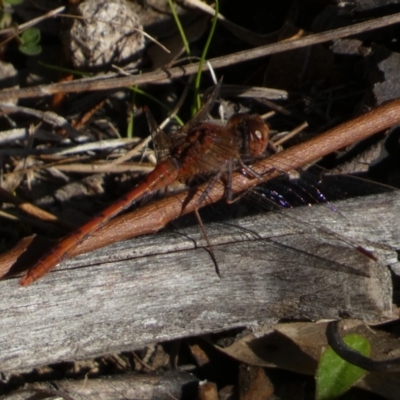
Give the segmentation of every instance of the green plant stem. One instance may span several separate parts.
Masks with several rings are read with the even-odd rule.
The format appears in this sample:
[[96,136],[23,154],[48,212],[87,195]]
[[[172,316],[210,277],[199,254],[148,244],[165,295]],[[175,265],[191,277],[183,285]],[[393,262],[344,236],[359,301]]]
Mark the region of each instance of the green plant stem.
[[195,80],[194,93],[194,100],[193,102],[194,106],[192,109],[192,115],[194,115],[201,106],[201,100],[199,94],[200,83],[201,81],[202,70],[206,57],[212,38],[214,34],[218,18],[219,8],[219,1],[215,0],[215,13],[213,18],[211,27],[205,46],[204,46]]
[[[129,114],[127,130],[127,138],[132,138],[133,136],[135,123],[134,118],[134,108],[132,107]],[[132,96],[132,105],[133,105],[134,105],[136,101],[136,96],[137,92],[135,91],[133,91]]]
[[49,64],[42,61],[39,61],[38,64],[46,68],[54,70],[65,73],[71,74],[82,77],[88,77],[92,76],[91,74],[86,72],[80,71],[75,70],[62,67],[55,65]]
[[181,23],[178,15],[177,14],[173,3],[172,0],[168,0],[169,5],[174,19],[178,29],[184,45],[187,55],[190,56],[190,46]]

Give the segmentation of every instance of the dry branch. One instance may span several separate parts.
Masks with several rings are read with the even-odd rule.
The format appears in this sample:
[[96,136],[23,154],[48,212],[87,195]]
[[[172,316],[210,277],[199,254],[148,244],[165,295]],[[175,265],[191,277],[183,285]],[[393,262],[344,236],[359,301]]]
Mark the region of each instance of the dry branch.
[[[5,89],[0,92],[0,100],[3,101],[10,98],[26,98],[39,97],[62,93],[92,91],[114,89],[154,82],[186,76],[196,73],[199,67],[199,63],[194,63],[189,65],[172,68],[167,70],[161,69],[151,72],[138,75],[123,77],[85,79],[48,85],[42,85],[34,87],[19,89]],[[400,13],[379,18],[330,31],[304,37],[297,40],[279,42],[270,45],[262,46],[256,48],[219,57],[209,60],[210,65],[215,69],[266,56],[343,38],[361,33],[395,24],[400,22]],[[206,63],[202,69],[207,71],[208,67]]]

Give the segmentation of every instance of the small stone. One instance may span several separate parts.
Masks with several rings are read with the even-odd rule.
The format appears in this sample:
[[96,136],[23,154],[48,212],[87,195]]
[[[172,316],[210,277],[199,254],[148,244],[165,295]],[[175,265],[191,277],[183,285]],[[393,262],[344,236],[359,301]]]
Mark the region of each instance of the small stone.
[[121,66],[135,66],[140,62],[145,43],[144,37],[141,31],[143,29],[139,17],[125,0],[84,0],[72,12],[79,17],[73,19],[64,37],[64,47],[69,60],[75,68],[92,69],[102,69],[114,64]]

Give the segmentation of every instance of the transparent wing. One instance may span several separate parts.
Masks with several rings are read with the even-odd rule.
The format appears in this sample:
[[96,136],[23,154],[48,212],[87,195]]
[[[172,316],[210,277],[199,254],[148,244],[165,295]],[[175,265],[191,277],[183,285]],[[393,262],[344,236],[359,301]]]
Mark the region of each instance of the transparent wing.
[[172,146],[172,142],[170,137],[163,131],[159,127],[155,119],[148,108],[146,106],[145,111],[148,123],[152,138],[154,149],[156,153],[157,161],[159,163],[169,158],[171,153]]
[[178,138],[184,136],[186,136],[192,126],[199,122],[200,122],[206,118],[208,113],[211,109],[219,95],[221,86],[221,81],[216,85],[212,88],[208,89],[204,94],[210,91],[206,101],[204,103],[194,116],[181,128],[177,132],[173,134],[174,138]]

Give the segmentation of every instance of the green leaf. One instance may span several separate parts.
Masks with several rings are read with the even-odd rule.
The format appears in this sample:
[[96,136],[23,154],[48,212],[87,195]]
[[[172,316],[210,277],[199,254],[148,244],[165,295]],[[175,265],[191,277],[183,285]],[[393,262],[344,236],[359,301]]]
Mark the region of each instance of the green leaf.
[[22,45],[33,44],[38,44],[40,41],[41,36],[40,34],[40,30],[37,28],[33,27],[26,30],[20,35],[20,39],[22,43]]
[[200,83],[202,74],[202,69],[204,64],[206,60],[207,53],[209,49],[215,30],[218,19],[219,9],[219,1],[215,0],[215,12],[209,34],[205,45],[203,49],[199,64],[198,70],[195,78],[194,91],[194,100],[192,108],[192,115],[194,116],[196,112],[200,109],[201,105],[201,100],[199,94]]
[[[316,400],[328,400],[337,398],[348,390],[360,379],[366,374],[366,371],[340,358],[329,346],[322,355],[319,364],[316,377]],[[370,355],[370,344],[368,340],[362,336],[357,334],[349,334],[343,338],[344,342],[350,347],[367,357]]]
[[182,40],[186,52],[189,57],[190,55],[190,49],[189,42],[187,39],[185,32],[178,15],[174,6],[172,0],[168,0],[169,6],[171,10],[174,19]]
[[41,36],[40,31],[38,28],[33,27],[26,30],[21,34],[19,38],[21,43],[19,47],[19,50],[26,55],[31,56],[37,55],[41,53],[42,49],[39,44]]
[[41,46],[37,44],[33,44],[29,43],[30,44],[22,45],[19,47],[19,51],[26,55],[30,56],[34,56],[40,54],[42,50],[42,48]]

